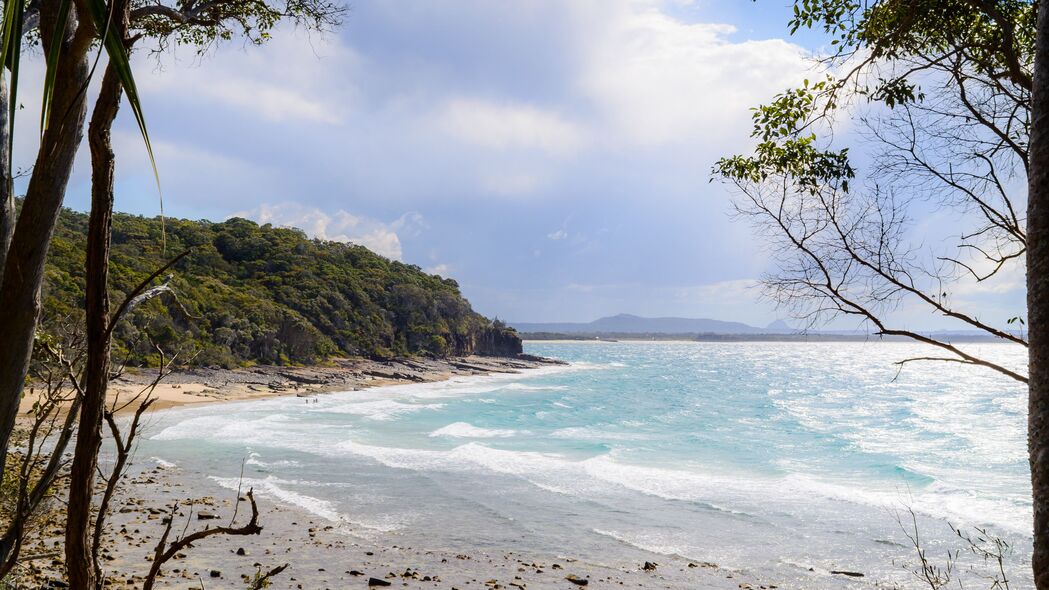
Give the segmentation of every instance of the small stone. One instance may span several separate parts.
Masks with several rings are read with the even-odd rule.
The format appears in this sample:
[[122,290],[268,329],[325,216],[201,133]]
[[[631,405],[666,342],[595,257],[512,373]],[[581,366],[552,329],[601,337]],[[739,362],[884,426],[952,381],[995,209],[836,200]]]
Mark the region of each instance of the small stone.
[[565,577],[566,580],[578,586],[588,586],[589,580],[585,578],[581,578],[571,574]]
[[368,582],[368,586],[372,587],[375,586],[379,586],[383,587],[387,586],[391,586],[391,582],[382,579],[371,577]]

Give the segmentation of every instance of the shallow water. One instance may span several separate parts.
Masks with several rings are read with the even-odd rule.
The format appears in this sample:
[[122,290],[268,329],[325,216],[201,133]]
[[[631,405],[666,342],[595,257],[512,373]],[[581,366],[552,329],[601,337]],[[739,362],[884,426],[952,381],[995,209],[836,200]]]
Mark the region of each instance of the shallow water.
[[[949,525],[986,528],[1018,547],[1008,561],[1015,588],[1029,585],[1030,499],[1025,436],[1025,388],[984,369],[932,363],[910,364],[900,373],[894,361],[928,352],[912,344],[891,343],[527,343],[527,352],[565,359],[572,365],[504,375],[322,395],[313,403],[293,397],[179,409],[157,414],[139,451],[236,487],[243,461],[244,479],[260,493],[301,507],[367,537],[394,538],[432,549],[507,549],[573,555],[608,564],[636,548],[763,573],[772,580],[803,587],[872,586],[878,581],[914,585],[905,565],[914,553],[896,518],[899,510],[913,509],[932,558],[959,544]],[[1025,350],[1011,345],[980,345],[980,353],[1012,367],[1024,367]],[[828,570],[854,570],[868,574],[861,580],[843,580]]]

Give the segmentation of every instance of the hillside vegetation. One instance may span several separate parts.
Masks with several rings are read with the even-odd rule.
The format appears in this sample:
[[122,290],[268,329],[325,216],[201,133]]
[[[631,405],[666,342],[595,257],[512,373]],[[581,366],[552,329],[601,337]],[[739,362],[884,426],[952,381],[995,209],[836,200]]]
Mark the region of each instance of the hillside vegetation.
[[[196,366],[231,366],[255,363],[314,363],[335,355],[366,356],[376,358],[418,355],[512,354],[520,351],[520,340],[513,331],[474,312],[454,280],[428,274],[418,267],[387,259],[361,246],[310,239],[300,230],[274,227],[236,218],[221,223],[167,219],[163,238],[159,219],[115,214],[111,260],[111,285],[114,310],[134,287],[180,251],[191,251],[171,269],[170,284],[175,294],[164,293],[134,309],[115,331],[114,360],[142,364],[156,359],[158,346],[169,355],[176,352]],[[57,330],[64,324],[78,322],[83,313],[85,236],[88,222],[87,215],[64,209],[52,243],[44,295],[45,328]]]

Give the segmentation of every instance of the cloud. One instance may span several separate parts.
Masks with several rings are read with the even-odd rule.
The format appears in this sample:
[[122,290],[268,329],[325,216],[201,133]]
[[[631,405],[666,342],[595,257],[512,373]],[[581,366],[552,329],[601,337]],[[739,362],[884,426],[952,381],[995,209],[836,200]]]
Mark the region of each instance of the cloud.
[[[801,79],[806,72],[805,51],[784,40],[764,40],[721,24],[711,3],[682,0],[541,0],[513,3],[357,0],[343,28],[329,37],[310,37],[282,27],[263,48],[227,43],[208,55],[165,54],[159,71],[146,50],[136,55],[136,71],[158,159],[167,215],[221,219],[235,212],[263,222],[299,226],[316,237],[362,243],[382,253],[435,269],[447,261],[476,308],[494,315],[557,319],[633,310],[653,315],[706,313],[692,298],[716,294],[680,286],[760,274],[764,260],[749,232],[724,218],[727,202],[719,185],[707,183],[711,163],[719,156],[746,148],[750,129],[748,109]],[[156,191],[132,116],[124,108],[118,120],[118,208],[148,215],[158,213]],[[87,158],[82,157],[67,204],[83,209],[89,201]],[[741,318],[763,314],[748,296],[735,307],[710,311]],[[20,145],[36,141],[30,104],[18,129]],[[560,287],[570,282],[624,287],[574,291]],[[717,13],[766,16],[766,12],[745,1],[741,10]],[[22,80],[28,101],[41,80]],[[20,163],[31,163],[20,148]]]
[[426,221],[423,215],[415,211],[411,211],[404,214],[390,224],[390,228],[402,236],[409,237],[418,237],[422,234],[424,230],[429,229],[429,225]]
[[350,243],[362,245],[379,254],[400,261],[402,254],[401,242],[396,230],[422,221],[416,218],[417,214],[407,214],[391,224],[353,215],[343,210],[330,215],[315,207],[311,207],[296,203],[281,203],[274,205],[264,204],[251,210],[235,213],[230,217],[242,217],[264,224],[271,224],[283,227],[293,227],[301,229],[309,236],[318,239]]
[[585,50],[585,66],[580,78],[580,90],[592,99],[605,116],[613,131],[623,139],[645,145],[658,145],[686,139],[705,138],[712,142],[726,136],[739,136],[749,116],[748,108],[797,83],[811,67],[804,49],[780,39],[737,42],[728,40],[735,27],[711,23],[686,23],[662,12],[660,2],[630,2],[621,6]]
[[585,134],[582,129],[553,112],[522,104],[492,102],[478,99],[458,99],[449,100],[437,116],[441,128],[452,137],[469,144],[496,150],[529,149],[538,150],[556,156],[565,156],[577,152],[585,143]]
[[427,267],[424,271],[428,273],[442,276],[447,277],[451,270],[451,267],[447,264],[438,264],[431,267]]
[[302,120],[325,123],[337,123],[342,120],[324,104],[316,100],[284,87],[242,78],[224,78],[220,83],[201,87],[201,95],[209,96],[239,109],[254,110],[268,120],[280,122],[291,120]]
[[[278,123],[299,122],[338,124],[344,121],[348,104],[353,102],[356,92],[352,84],[353,74],[359,67],[358,59],[354,52],[333,37],[319,36],[313,38],[282,26],[266,45],[241,51],[223,48],[213,56],[198,57],[186,48],[175,51],[172,57],[177,66],[150,71],[142,57],[137,65],[143,73],[137,76],[143,94],[177,94],[194,103],[216,105],[235,112],[258,116],[267,121]],[[339,76],[331,76],[332,71],[339,71]]]

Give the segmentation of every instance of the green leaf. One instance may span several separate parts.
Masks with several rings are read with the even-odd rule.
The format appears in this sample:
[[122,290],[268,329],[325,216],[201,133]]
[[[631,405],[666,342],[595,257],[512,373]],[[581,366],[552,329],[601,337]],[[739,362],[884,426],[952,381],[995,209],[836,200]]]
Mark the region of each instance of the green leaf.
[[166,251],[166,234],[164,228],[163,197],[157,165],[149,137],[141,102],[133,74],[128,54],[122,37],[111,24],[111,20],[114,16],[104,0],[86,0],[97,30],[102,38],[105,50],[120,79],[141,134],[149,157],[160,200],[163,247]]
[[24,11],[24,3],[20,0],[5,0],[2,28],[0,35],[0,63],[4,64],[11,72],[11,79],[9,96],[8,131],[8,160],[5,164],[10,175],[13,170],[13,151],[14,123],[17,110],[17,95],[20,49],[20,45],[23,33]]
[[45,132],[49,124],[55,84],[57,76],[57,67],[63,43],[63,33],[65,29],[71,7],[71,0],[61,0],[52,38],[47,54],[46,67],[41,114],[41,135]]

